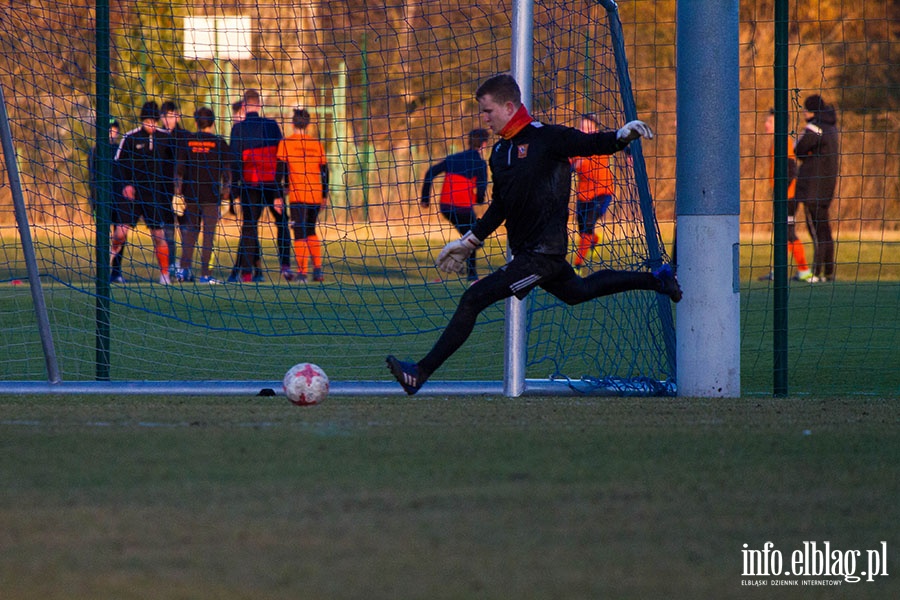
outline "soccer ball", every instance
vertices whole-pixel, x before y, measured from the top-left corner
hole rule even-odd
[[[319,404],[325,400],[329,391],[329,379],[323,370],[318,365],[303,362],[291,367],[284,376],[283,387],[285,395],[296,406],[307,406]]]

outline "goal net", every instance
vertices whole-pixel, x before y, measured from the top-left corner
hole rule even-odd
[[[483,79],[511,68],[513,4],[426,1],[378,4],[341,0],[303,2],[275,0],[219,6],[162,1],[82,5],[56,0],[44,0],[17,7],[15,23],[6,19],[0,73],[10,133],[0,188],[0,310],[4,335],[0,388],[16,382],[48,382],[48,370],[64,384],[101,381],[125,391],[141,382],[196,392],[246,388],[231,383],[278,382],[288,367],[299,362],[316,362],[330,375],[335,393],[400,392],[384,367],[384,356],[422,357],[440,333],[469,281],[440,273],[433,266],[438,250],[459,233],[440,215],[436,199],[444,178],[436,177],[429,206],[419,203],[425,171],[450,154],[467,149],[467,132],[481,126],[474,91]],[[188,136],[198,130],[194,112],[205,106],[215,114],[214,132],[228,140],[236,118],[231,105],[251,88],[260,92],[263,116],[275,120],[284,136],[292,134],[295,108],[310,113],[309,136],[321,143],[329,170],[329,194],[315,230],[319,248],[307,245],[299,266],[297,244],[284,236],[277,213],[264,210],[259,222],[260,259],[250,282],[229,282],[241,243],[242,205],[223,199],[218,211],[209,275],[221,284],[201,283],[202,235],[193,250],[193,281],[180,282],[160,266],[161,245],[176,269],[185,253],[183,226],[160,245],[142,219],[128,233],[119,264],[109,264],[117,233],[115,155],[122,135],[140,128],[142,107],[149,101],[174,108]],[[627,292],[570,308],[537,289],[527,300],[524,351],[528,381],[549,382],[563,393],[673,394],[675,373],[671,307],[651,292]],[[577,126],[583,113],[597,113],[604,128],[615,129],[638,115],[629,82],[622,32],[614,2],[534,1],[531,113],[540,121]],[[585,271],[603,268],[649,270],[669,260],[658,229],[639,142],[631,153],[611,158],[615,197],[596,231],[598,242],[586,256]],[[495,392],[504,378],[505,308],[502,302],[483,313],[471,338],[427,386],[434,392]],[[476,255],[481,277],[504,265],[507,244],[501,228]],[[285,255],[291,271],[306,270],[307,282],[287,281],[281,273]],[[111,128],[121,135],[109,151],[100,149]],[[573,261],[578,240],[573,196],[571,225]]]

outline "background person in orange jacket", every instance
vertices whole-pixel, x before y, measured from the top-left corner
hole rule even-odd
[[[573,168],[577,176],[576,197],[576,215],[578,230],[578,242],[573,265],[577,272],[581,273],[588,256],[601,239],[596,233],[596,224],[603,219],[613,199],[614,193],[614,181],[608,154],[586,157],[576,157],[571,160]],[[579,129],[586,133],[595,133],[601,130],[599,119],[595,113],[588,113],[581,116]]]
[[[280,142],[276,153],[279,182],[287,183],[291,227],[293,231],[293,243],[298,269],[295,281],[306,282],[309,259],[313,262],[313,281],[320,282],[324,281],[323,268],[322,244],[316,233],[316,225],[320,212],[327,203],[329,172],[324,150],[319,140],[308,135],[307,130],[312,118],[306,109],[295,109],[292,116],[293,134]]]
[[[787,191],[788,214],[787,219],[787,239],[788,251],[793,257],[798,271],[791,279],[813,283],[815,279],[805,257],[805,253],[802,242],[798,238],[796,234],[795,217],[798,205],[795,199],[797,164],[796,157],[792,146],[789,142],[787,146],[788,162],[788,177],[789,183]],[[770,185],[774,192],[774,138],[772,138],[769,153],[769,171]],[[774,108],[770,108],[765,123],[765,131],[767,136],[774,136],[774,125],[775,113]],[[774,274],[771,270],[769,274],[759,277],[760,281],[770,280],[774,279]]]
[[[468,150],[447,156],[444,160],[434,164],[426,171],[421,194],[421,207],[429,207],[431,188],[435,177],[444,173],[444,179],[440,194],[440,213],[463,235],[472,229],[477,219],[473,208],[475,204],[481,204],[485,202],[487,186],[487,164],[480,152],[486,147],[489,134],[487,130],[479,128],[468,132]],[[467,280],[474,283],[478,278],[474,253],[467,259]]]

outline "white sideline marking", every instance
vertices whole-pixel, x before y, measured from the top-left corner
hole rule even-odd
[[[155,429],[194,428],[201,429],[212,427],[223,429],[232,428],[248,428],[261,429],[287,426],[301,429],[323,437],[331,437],[349,435],[351,430],[337,423],[321,423],[317,424],[297,423],[281,423],[268,421],[254,422],[223,423],[194,421],[190,422],[164,422],[142,421],[135,422],[89,421],[81,423],[62,423],[54,421],[28,420],[20,419],[0,420],[0,426],[15,426],[39,428],[45,428],[65,426],[71,427],[124,428],[146,428]],[[366,426],[380,426],[384,423],[370,422]]]
[[[51,421],[29,420],[0,420],[0,426],[19,426],[38,427],[68,425],[91,427],[154,428],[206,427],[210,425],[220,427],[224,425],[199,422],[154,422],[150,421],[128,422],[90,421],[82,423],[67,424]],[[244,422],[234,425],[238,427],[248,427],[257,428],[276,427],[280,424],[272,422]]]

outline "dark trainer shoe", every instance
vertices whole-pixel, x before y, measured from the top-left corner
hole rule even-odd
[[[660,282],[660,288],[659,292],[670,297],[671,300],[676,303],[682,299],[682,291],[672,268],[669,264],[664,264],[652,273]]]
[[[391,373],[409,395],[415,394],[421,387],[424,383],[427,377],[422,375],[417,364],[409,362],[401,361],[392,355],[386,357],[386,362]]]

